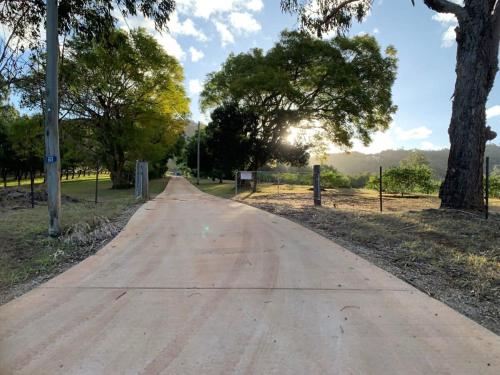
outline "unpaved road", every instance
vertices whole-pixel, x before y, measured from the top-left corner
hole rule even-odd
[[[296,224],[248,206],[202,194],[182,178],[173,178],[164,193],[138,210],[122,233],[98,253],[20,298],[0,307],[0,374],[197,374],[343,374],[500,374],[500,338],[472,321],[326,239]]]

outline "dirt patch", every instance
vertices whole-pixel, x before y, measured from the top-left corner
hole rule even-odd
[[[384,197],[385,213],[378,213],[378,197],[332,191],[323,196],[323,207],[316,208],[312,204],[311,193],[289,192],[280,195],[261,193],[247,196],[242,202],[287,218],[307,227],[338,243],[448,305],[500,335],[500,247],[500,214],[493,214],[488,222],[481,217],[465,212],[437,209],[437,199],[433,197],[414,198]]]
[[[31,191],[23,188],[4,188],[0,190],[0,209],[7,210],[11,210],[22,209],[31,207],[32,201]],[[47,202],[47,191],[43,188],[37,187],[33,193],[34,204],[38,204]],[[78,203],[80,200],[76,198],[65,195],[61,195],[61,201],[64,203]]]

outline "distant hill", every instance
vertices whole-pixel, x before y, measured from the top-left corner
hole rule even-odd
[[[354,175],[362,173],[377,173],[380,165],[385,168],[399,165],[400,160],[405,159],[413,150],[399,150],[387,150],[377,154],[365,154],[357,152],[330,154],[325,164],[330,165],[334,167],[341,172],[350,175]],[[434,151],[420,150],[425,156],[429,162],[430,166],[435,172],[436,178],[444,178],[446,171],[449,149],[445,149]],[[486,156],[490,157],[491,169],[495,167],[500,168],[500,146],[493,144],[489,144],[486,148]],[[314,157],[311,157],[310,164],[316,164],[317,162]]]

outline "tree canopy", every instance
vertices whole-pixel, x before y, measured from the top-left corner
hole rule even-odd
[[[446,177],[440,189],[441,207],[484,210],[483,171],[484,154],[486,142],[494,139],[497,135],[486,122],[486,104],[497,74],[500,39],[500,1],[494,0],[422,0],[430,10],[455,16],[459,25],[455,29],[457,46],[456,71],[457,77],[454,90],[452,114],[448,131],[451,145]],[[303,29],[321,36],[331,31],[342,32],[348,29],[354,19],[361,20],[370,10],[374,0],[280,0],[283,11],[296,14]],[[415,0],[410,1],[415,6]]]
[[[183,70],[177,60],[167,54],[154,38],[141,29],[128,32],[117,30],[110,34],[106,40],[91,40],[77,36],[68,43],[67,52],[61,68],[60,104],[62,111],[68,114],[64,128],[70,139],[78,139],[90,154],[101,160],[110,172],[114,187],[124,187],[130,184],[132,162],[137,159],[147,159],[153,164],[163,160],[182,132],[189,112],[189,101],[183,88]],[[39,106],[41,86],[38,91],[36,84],[27,84],[22,88],[25,102],[35,107]],[[33,72],[32,79],[37,83],[39,72]]]
[[[281,9],[286,12],[297,14],[302,27],[307,30],[314,33],[319,37],[332,31],[341,33],[347,31],[351,26],[353,19],[359,22],[363,20],[369,12],[374,0],[281,0]]]
[[[106,34],[114,29],[117,13],[126,17],[141,14],[153,20],[157,28],[161,29],[166,26],[175,7],[175,0],[58,0],[58,17],[60,34],[74,33],[90,38]],[[37,39],[41,36],[40,31],[45,22],[46,14],[46,0],[0,0],[0,23],[14,31],[14,37]]]
[[[258,118],[256,138],[272,138],[276,143],[287,137],[290,126],[319,127],[323,129],[331,141],[341,146],[350,147],[354,138],[359,138],[365,145],[370,142],[372,133],[387,128],[396,109],[392,102],[391,91],[396,75],[396,51],[390,46],[383,55],[376,40],[370,36],[357,36],[353,38],[339,37],[329,40],[320,40],[302,32],[284,30],[279,41],[265,54],[260,48],[236,55],[230,55],[220,70],[209,75],[200,99],[204,108],[214,108],[225,103],[233,102],[255,114]]]
[[[247,108],[241,108],[236,102],[222,104],[211,113],[211,121],[201,134],[200,147],[202,158],[201,173],[221,180],[225,178],[233,178],[235,170],[255,170],[269,162],[276,162],[298,166],[306,165],[310,156],[307,152],[308,145],[298,144],[290,144],[284,137],[274,138],[272,133],[260,132],[259,119],[257,115]],[[196,168],[196,133],[188,144],[187,153],[188,167]]]

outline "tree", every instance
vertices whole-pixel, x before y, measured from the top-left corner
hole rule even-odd
[[[248,129],[256,120],[254,115],[240,109],[237,105],[233,103],[216,108],[211,115],[211,120],[206,129],[206,146],[212,157],[212,165],[213,175],[219,178],[220,183],[225,178],[233,178],[235,170],[244,169],[253,156],[251,153],[252,146],[247,136]]]
[[[321,172],[321,188],[347,188],[351,187],[351,182],[349,178],[343,174],[339,172],[334,168],[330,166],[323,166]],[[312,185],[312,180],[311,183]]]
[[[389,168],[385,170],[382,177],[383,183],[383,188],[384,192],[401,194],[402,197],[405,194],[419,192],[429,194],[435,191],[435,185],[432,176],[432,171],[430,167],[421,160],[416,162],[411,156],[407,159],[401,161],[399,166]],[[371,189],[378,190],[379,188],[379,176],[373,174],[368,181],[367,187]]]
[[[7,177],[8,173],[14,169],[15,162],[15,157],[9,135],[10,127],[13,121],[19,117],[19,113],[11,106],[7,106],[0,107],[0,171],[3,182],[4,187],[8,186],[7,185]]]
[[[301,32],[284,31],[279,42],[266,53],[259,49],[237,55],[230,55],[220,70],[209,75],[201,96],[203,108],[213,108],[236,102],[239,107],[255,115],[256,121],[247,131],[248,137],[253,138],[254,159],[249,166],[255,170],[264,165],[280,143],[284,145],[290,126],[305,127],[321,127],[335,143],[345,146],[351,146],[353,137],[368,143],[373,132],[388,128],[394,108],[391,99],[391,89],[395,78],[396,66],[395,50],[390,47],[384,57],[376,40],[369,36],[359,36],[352,38],[339,37],[326,42]]]
[[[200,176],[204,177],[208,177],[213,176],[213,163],[212,154],[209,152],[207,144],[207,137],[206,128],[202,127],[204,128],[200,128]],[[197,164],[198,142],[198,129],[192,136],[188,138],[185,148],[184,156],[186,165],[191,171],[191,173],[196,174]]]
[[[457,18],[458,26],[455,30],[457,43],[456,70],[456,80],[453,98],[452,114],[448,133],[451,145],[446,176],[445,180],[440,189],[441,207],[480,210],[484,210],[483,193],[483,167],[485,146],[487,141],[494,139],[496,135],[486,123],[486,103],[498,70],[498,59],[500,36],[500,2],[496,0],[465,0],[463,5],[451,0],[422,0],[428,7],[436,12],[453,14]],[[373,0],[281,0],[281,7],[285,11],[298,14],[303,27],[309,30],[314,30],[319,36],[331,30],[346,30],[354,18],[361,20],[373,4]]]
[[[12,150],[14,154],[18,169],[16,174],[19,182],[23,171],[29,173],[31,182],[31,189],[33,193],[34,177],[36,170],[41,169],[43,165],[44,147],[44,135],[43,118],[39,115],[33,116],[23,116],[16,119],[10,125],[8,135]]]
[[[61,94],[61,108],[69,113],[73,125],[81,128],[78,132],[85,135],[91,147],[95,148],[99,158],[110,172],[114,188],[128,187],[131,183],[132,169],[136,159],[149,160],[152,166],[163,159],[182,132],[185,125],[189,102],[183,87],[183,71],[177,60],[166,53],[154,38],[140,28],[129,33],[122,31],[115,31],[104,41],[90,41],[85,38],[77,37],[68,43],[68,54],[62,67],[63,83]]]
[[[279,136],[270,132],[262,131],[258,115],[247,108],[242,108],[237,104],[232,102],[221,105],[214,110],[211,116],[212,120],[207,127],[207,147],[212,159],[212,174],[222,180],[223,177],[232,178],[236,170],[246,169],[255,170],[269,162],[276,162],[298,166],[307,164],[309,157],[307,150],[309,145],[295,144],[290,144],[285,137]]]
[[[104,38],[114,29],[117,14],[126,17],[141,14],[148,18],[152,19],[159,30],[165,28],[175,7],[175,0],[59,0],[58,12],[59,28],[59,35],[79,34],[89,39]],[[46,1],[40,0],[0,0],[0,23],[3,27],[0,37],[0,93],[5,95],[11,84],[17,80],[26,62],[24,58],[26,49],[40,47],[41,31],[45,25],[46,13]]]
[[[351,26],[353,19],[361,22],[369,13],[374,0],[281,0],[281,9],[285,12],[297,14],[302,27],[320,37],[332,31],[338,33],[342,33],[348,30]]]
[[[59,34],[76,33],[91,39],[105,35],[113,30],[116,20],[115,14],[120,14],[125,17],[141,14],[153,20],[157,28],[161,29],[166,26],[175,7],[175,0],[59,0],[58,8]],[[45,24],[46,14],[46,2],[42,0],[0,0],[0,23],[10,30],[14,31],[13,35],[18,38],[29,38],[33,40],[40,38],[40,31]]]

